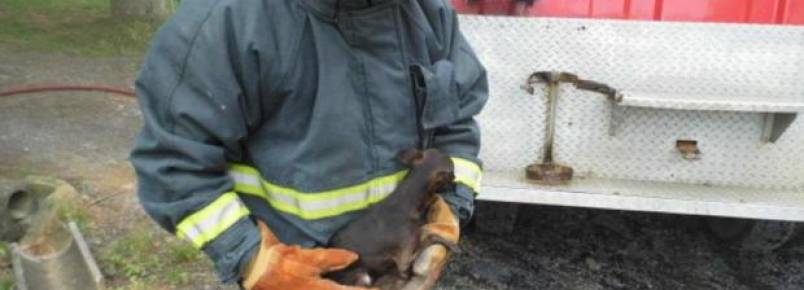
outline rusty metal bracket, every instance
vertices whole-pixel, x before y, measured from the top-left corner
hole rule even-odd
[[[539,71],[530,75],[525,86],[522,87],[529,93],[534,95],[535,91],[534,85],[541,83],[570,83],[578,89],[599,93],[604,95],[613,101],[618,102],[623,98],[619,91],[606,84],[590,80],[581,79],[575,74],[565,72],[543,71]]]
[[[539,71],[530,75],[523,89],[532,95],[535,94],[535,84],[546,83],[548,91],[547,97],[548,109],[546,116],[546,131],[543,152],[542,162],[529,165],[526,169],[526,175],[528,179],[540,184],[547,185],[555,185],[566,184],[572,179],[573,173],[572,167],[555,163],[553,157],[553,150],[555,134],[555,121],[557,109],[558,98],[560,90],[560,83],[570,83],[578,89],[590,91],[602,94],[606,96],[614,103],[618,102],[622,97],[617,90],[605,84],[589,80],[583,80],[573,73],[549,71]]]

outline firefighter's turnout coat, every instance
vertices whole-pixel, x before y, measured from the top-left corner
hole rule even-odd
[[[233,282],[256,250],[261,236],[253,220],[263,220],[285,243],[311,247],[325,245],[334,232],[389,195],[406,173],[396,158],[398,151],[418,146],[420,127],[433,135],[431,146],[449,154],[455,160],[457,185],[444,195],[462,219],[472,214],[474,195],[479,187],[481,174],[479,154],[480,134],[474,118],[487,100],[487,80],[485,70],[458,29],[456,14],[447,0],[184,0],[173,19],[159,31],[136,85],[145,123],[131,156],[139,180],[139,199],[146,210],[159,224],[209,254],[224,282]],[[423,107],[417,115],[414,90],[427,97]]]

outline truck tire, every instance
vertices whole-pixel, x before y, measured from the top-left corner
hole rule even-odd
[[[740,250],[755,252],[771,252],[783,246],[793,238],[798,232],[800,227],[798,223],[790,222],[725,218],[708,218],[707,223],[708,227],[713,234],[718,238],[729,243],[732,246]]]
[[[478,201],[476,207],[474,217],[474,224],[476,229],[481,232],[491,234],[509,234],[513,232],[517,218],[520,204],[514,203],[491,202],[483,201]]]

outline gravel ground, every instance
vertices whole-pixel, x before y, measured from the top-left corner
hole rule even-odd
[[[442,289],[574,289],[580,290],[621,289],[804,289],[804,245],[800,238],[778,251],[768,254],[742,254],[711,235],[706,228],[706,218],[698,217],[526,205],[522,207],[513,233],[505,235],[484,234],[479,226],[470,229],[462,246],[463,251],[451,264]]]
[[[175,289],[177,279],[164,272],[142,278],[146,264],[116,272],[103,261],[118,259],[113,256],[127,255],[121,252],[103,256],[111,250],[116,242],[132,233],[153,232],[153,247],[165,251],[165,241],[175,238],[159,228],[149,219],[137,202],[133,170],[127,159],[135,137],[141,126],[141,114],[133,98],[97,93],[49,93],[12,96],[0,99],[0,177],[17,178],[27,175],[39,175],[54,176],[68,181],[80,191],[82,200],[87,205],[85,209],[91,220],[85,235],[102,269],[107,276],[107,285],[111,289]],[[103,59],[74,57],[68,55],[13,51],[0,47],[0,89],[25,85],[52,84],[102,84],[131,89],[141,60],[137,58],[111,58]],[[205,263],[182,266],[189,276],[179,279],[189,281],[177,283],[184,289],[234,289],[218,285],[210,266]],[[142,254],[149,257],[156,254],[152,252]],[[1,267],[0,271],[9,271]]]
[[[513,233],[504,235],[486,234],[477,226],[468,229],[458,254],[450,265],[439,289],[448,290],[497,289],[576,289],[581,290],[614,289],[804,289],[804,244],[800,240],[772,254],[740,254],[711,236],[705,228],[705,218],[667,215],[523,205]],[[133,174],[126,158],[139,124],[140,115],[134,100],[98,94],[58,94],[13,97],[0,100],[0,176],[16,176],[32,173],[60,176],[74,183],[93,201],[103,201],[94,214],[103,218],[93,245],[98,248],[128,229],[124,226],[132,219],[147,219],[135,202]],[[51,82],[100,83],[126,87],[132,84],[139,62],[138,58],[88,59],[59,55],[7,51],[0,47],[0,89],[15,85]],[[223,289],[208,277],[184,289]],[[199,271],[198,275],[210,276],[210,271]]]

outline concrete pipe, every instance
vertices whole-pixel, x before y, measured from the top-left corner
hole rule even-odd
[[[29,190],[25,182],[16,181],[4,179],[0,179],[0,240],[5,241],[17,241],[22,238],[32,223],[35,216],[39,208],[39,199],[36,194]]]
[[[66,226],[60,224],[48,230],[47,234],[28,243],[22,245],[12,244],[13,255],[12,260],[18,290],[47,290],[51,289],[74,290],[96,290],[105,289],[102,275],[95,261],[83,236],[73,221]]]

